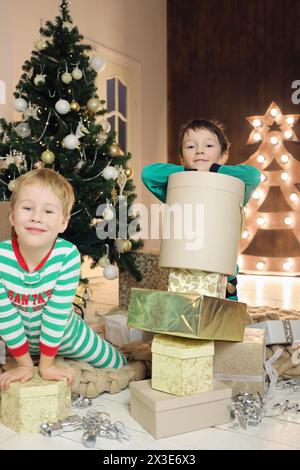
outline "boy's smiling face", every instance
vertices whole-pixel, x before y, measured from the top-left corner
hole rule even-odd
[[[221,147],[217,135],[206,129],[196,129],[198,130],[188,129],[183,136],[182,149],[182,153],[180,159],[183,166],[188,169],[192,169],[200,171],[209,171],[210,167],[215,163],[221,165],[225,163],[228,157],[227,153],[221,154]]]
[[[37,184],[24,184],[20,189],[16,200],[14,206],[11,210],[10,215],[10,221],[17,235],[20,242],[29,247],[51,247],[59,233],[64,232],[67,227],[68,222],[63,215],[63,211],[62,204],[58,197],[54,194],[50,187],[44,186]]]

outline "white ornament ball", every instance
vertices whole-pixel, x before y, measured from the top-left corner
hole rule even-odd
[[[118,176],[118,172],[115,167],[111,166],[108,166],[104,168],[103,172],[103,176],[105,180],[109,180],[111,179],[115,180]]]
[[[101,257],[98,263],[100,266],[100,267],[104,268],[110,264],[109,259],[106,255],[102,257]]]
[[[106,208],[103,212],[102,216],[104,220],[109,221],[111,221],[114,217],[114,211],[110,208]]]
[[[77,137],[73,134],[69,134],[63,139],[63,143],[64,147],[70,150],[74,150],[79,144],[80,143]]]
[[[109,280],[113,280],[117,278],[118,276],[118,268],[115,266],[110,264],[104,268],[103,273],[104,277]]]
[[[77,67],[72,71],[72,77],[76,80],[80,80],[82,78],[83,74],[81,70]]]
[[[8,185],[8,187],[9,191],[13,192],[15,188],[16,184],[16,180],[12,180]]]
[[[108,137],[107,134],[101,132],[97,137],[97,143],[100,145],[102,145],[106,143]]]
[[[56,102],[55,107],[56,111],[60,114],[63,115],[67,114],[70,110],[70,105],[68,101],[66,100],[60,99],[60,100]]]
[[[100,57],[96,56],[93,56],[90,61],[90,64],[93,69],[97,72],[101,72],[105,69],[106,65],[105,60]]]
[[[111,125],[108,120],[103,119],[105,120],[100,121],[100,123],[98,124],[100,124],[102,128],[102,132],[107,133],[111,130]]]
[[[15,101],[15,107],[16,111],[20,112],[24,112],[27,109],[28,105],[27,101],[25,99],[21,98],[17,98]]]
[[[61,77],[62,81],[66,84],[68,84],[72,82],[72,76],[69,72],[65,72]]]
[[[20,137],[25,138],[29,136],[30,136],[31,132],[29,125],[25,122],[23,122],[19,124],[15,127],[16,134],[17,133]]]
[[[87,103],[88,110],[94,113],[96,113],[98,110],[101,104],[99,99],[95,98],[91,98]]]

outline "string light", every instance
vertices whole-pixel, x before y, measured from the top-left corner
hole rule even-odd
[[[292,202],[294,202],[298,201],[299,198],[297,194],[295,193],[291,193],[289,197]]]
[[[293,125],[295,121],[293,117],[292,116],[288,116],[286,120],[286,121],[289,125]]]
[[[285,172],[281,173],[281,176],[280,176],[282,180],[283,181],[287,182],[289,180],[289,176],[287,172]]]
[[[242,234],[242,238],[245,239],[247,239],[249,237],[249,233],[248,230],[244,230]]]
[[[278,109],[276,108],[272,108],[270,111],[270,113],[272,117],[276,117],[278,113]]]
[[[264,217],[260,217],[257,219],[257,223],[259,226],[263,226],[265,223],[265,219]]]
[[[291,261],[285,261],[283,264],[283,269],[286,271],[290,271],[292,269],[293,265]]]
[[[258,190],[254,192],[253,197],[254,199],[258,200],[262,197],[263,193],[262,190]]]
[[[255,133],[254,133],[253,137],[256,142],[257,140],[257,142],[261,140],[262,138],[261,134],[257,132]]]
[[[258,262],[256,265],[256,268],[259,270],[263,270],[265,266],[265,263],[261,261],[262,262]]]
[[[289,156],[286,154],[282,154],[280,158],[283,163],[287,163],[289,160]]]
[[[292,223],[292,218],[288,216],[289,217],[285,217],[284,221],[285,225],[291,225]]]
[[[290,139],[293,135],[292,131],[288,130],[284,132],[284,136],[286,139]]]
[[[272,136],[270,139],[271,144],[273,145],[277,145],[279,141],[277,137],[276,136]]]
[[[257,162],[262,164],[263,163],[265,162],[265,156],[263,155],[258,155],[257,158]]]

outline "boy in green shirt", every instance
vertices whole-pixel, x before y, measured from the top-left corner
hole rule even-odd
[[[179,154],[181,165],[157,163],[146,166],[143,170],[142,175],[142,180],[145,185],[161,202],[165,203],[167,192],[168,179],[171,174],[179,172],[190,171],[206,171],[215,172],[232,176],[238,178],[245,183],[245,191],[243,205],[245,206],[248,202],[256,188],[260,183],[260,173],[258,169],[249,165],[225,165],[228,158],[229,144],[228,140],[221,125],[207,120],[193,120],[185,124],[181,129],[179,136]],[[226,298],[232,300],[238,300],[236,287],[237,283],[236,277],[229,276],[226,293]]]

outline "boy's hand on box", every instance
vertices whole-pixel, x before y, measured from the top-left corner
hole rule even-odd
[[[50,366],[46,368],[40,366],[40,374],[43,379],[46,380],[60,381],[66,379],[67,379],[68,384],[71,384],[74,378],[76,373],[75,369],[71,368],[66,368],[53,365]]]
[[[0,376],[0,389],[4,391],[8,390],[10,383],[14,382],[19,381],[22,383],[24,383],[32,379],[34,375],[34,370],[33,366],[17,366],[17,367],[11,370],[5,372],[1,375]]]

